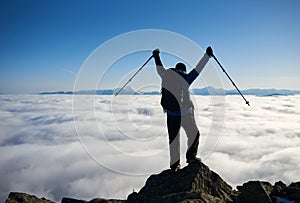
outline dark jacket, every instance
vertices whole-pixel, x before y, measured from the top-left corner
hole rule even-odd
[[[190,96],[189,87],[199,75],[208,61],[210,57],[205,53],[204,55],[198,63],[196,67],[187,74],[176,70],[174,68],[168,69],[164,68],[161,61],[159,57],[155,57],[156,66],[158,74],[162,79],[162,95],[161,104],[166,112],[170,115],[172,114],[176,115],[177,114],[181,115],[185,113],[189,113],[190,110],[193,106]]]

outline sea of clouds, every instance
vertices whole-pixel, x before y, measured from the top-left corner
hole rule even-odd
[[[144,184],[149,175],[168,169],[169,156],[167,131],[165,121],[165,116],[160,106],[160,96],[143,96],[123,95],[117,96],[73,95],[0,95],[0,200],[4,201],[10,191],[17,191],[29,193],[56,201],[60,201],[62,197],[79,198],[89,200],[96,197],[125,199],[132,190],[138,191]],[[201,134],[199,150],[198,154],[209,167],[216,172],[227,182],[233,186],[239,185],[246,181],[258,179],[269,181],[273,183],[279,179],[287,183],[300,180],[300,95],[294,96],[262,97],[249,96],[251,107],[247,106],[239,96],[193,96],[195,107],[195,115]],[[183,130],[181,136],[182,165],[185,166],[186,137]]]

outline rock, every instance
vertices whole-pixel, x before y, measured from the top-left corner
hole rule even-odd
[[[243,184],[243,186],[238,186],[237,189],[238,189],[240,193],[237,199],[237,203],[245,203],[258,202],[262,203],[266,202],[270,203],[271,202],[293,202],[297,203],[300,202],[300,182],[293,183],[288,186],[288,187],[281,181],[276,182],[273,187],[270,183],[261,181],[250,181],[248,182]]]
[[[71,198],[64,197],[61,202],[62,203],[87,203],[87,201],[81,200],[79,200]]]
[[[293,182],[287,187],[300,188],[300,181],[298,182]]]
[[[272,185],[270,183],[261,181],[250,181],[248,182],[243,184],[242,186],[238,186],[237,188],[240,193],[237,199],[237,203],[252,203],[256,202],[263,203],[272,203],[271,197],[270,196],[273,189]]]
[[[39,198],[33,195],[30,195],[25,193],[11,192],[8,197],[5,203],[55,203],[51,201],[44,198]]]
[[[272,195],[274,197],[279,197],[284,198],[290,201],[300,202],[300,182],[295,182],[291,183],[288,187],[284,184],[278,184],[278,182],[273,186]]]
[[[294,182],[289,185],[289,186],[285,188],[284,193],[285,191],[286,196],[289,200],[293,200],[297,202],[297,203],[300,202],[300,182],[295,182],[294,184]]]
[[[272,194],[271,192],[271,197],[286,197],[286,193],[285,191],[287,186],[281,181],[279,181],[275,183],[273,187]]]
[[[100,198],[96,198],[92,200],[88,201],[83,200],[79,200],[71,198],[68,198],[64,197],[61,202],[62,203],[123,203],[126,201],[124,200],[117,200],[111,199],[109,200]]]
[[[275,183],[274,186],[274,187],[278,187],[282,188],[287,187],[287,185],[281,181],[279,181]]]
[[[111,199],[107,200],[105,199],[97,198],[95,199],[94,199],[88,202],[89,203],[124,203],[127,201],[123,200],[119,200]]]
[[[129,195],[127,199],[129,203],[142,202],[151,202],[155,203],[162,202],[187,202],[188,199],[189,202],[212,203],[218,202],[219,203],[228,203],[233,202],[237,194],[219,175],[209,169],[205,164],[201,163],[194,163],[189,165],[175,173],[170,171],[171,170],[166,170],[156,175],[152,175],[148,178],[144,187],[137,193],[135,192]]]
[[[51,201],[44,198],[39,198],[33,195],[30,195],[25,193],[11,192],[8,197],[5,203],[55,203]],[[127,201],[123,200],[116,200],[112,199],[108,200],[100,198],[96,198],[90,201],[80,200],[69,198],[64,197],[61,202],[62,203],[123,203]]]

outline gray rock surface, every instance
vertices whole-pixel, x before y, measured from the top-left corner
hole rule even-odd
[[[219,175],[209,169],[205,164],[201,163],[194,163],[189,165],[175,173],[168,170],[163,171],[159,174],[150,176],[146,182],[145,186],[137,193],[133,193],[128,196],[128,203],[145,202],[181,202],[190,201],[204,203],[208,202],[229,203],[233,202],[236,197],[238,193],[232,189],[232,187],[225,182]]]

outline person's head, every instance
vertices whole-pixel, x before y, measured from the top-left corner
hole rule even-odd
[[[185,64],[181,63],[177,63],[175,67],[175,69],[177,72],[186,73],[186,68]]]

